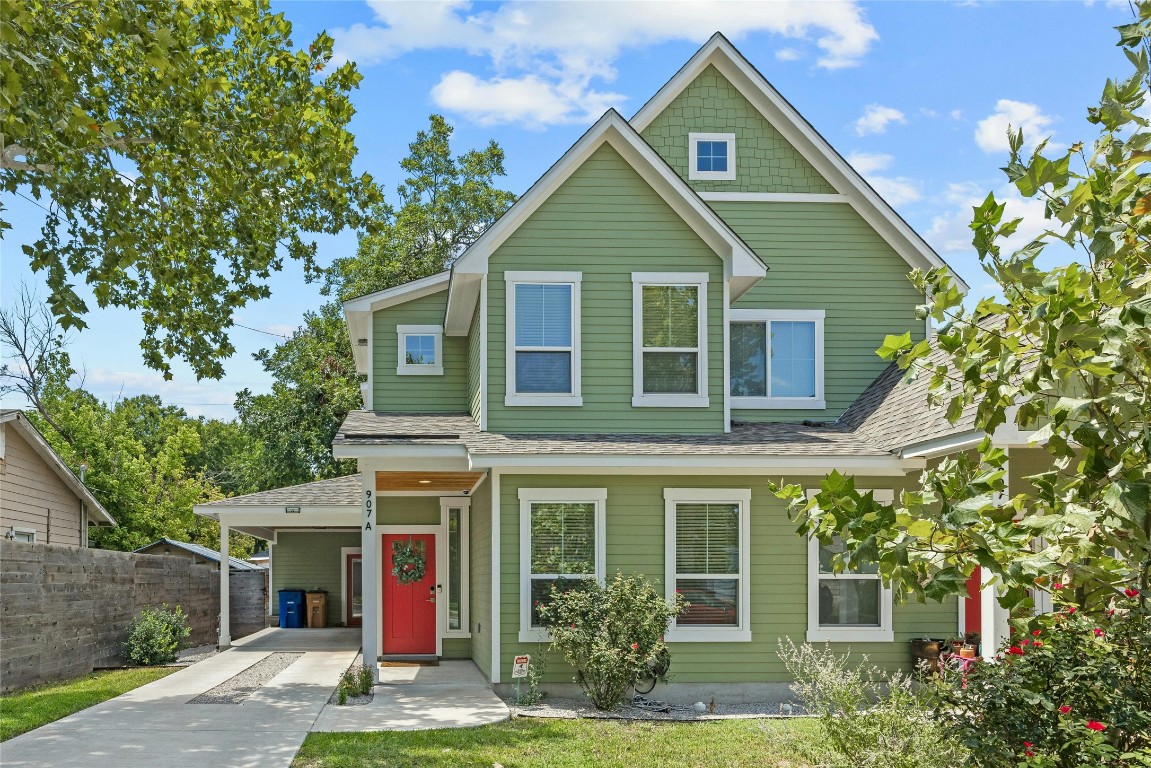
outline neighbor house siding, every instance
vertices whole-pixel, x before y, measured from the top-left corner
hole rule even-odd
[[[732,305],[734,309],[825,309],[825,410],[733,410],[733,419],[748,421],[795,421],[807,419],[835,420],[889,364],[876,354],[886,335],[910,332],[914,341],[924,338],[925,322],[915,317],[915,308],[925,300],[908,279],[909,266],[848,204],[816,203],[712,202],[712,208],[770,265],[768,276]]]
[[[644,138],[695,190],[703,192],[832,193],[837,192],[715,67],[709,66],[686,88],[641,132]],[[712,181],[688,180],[689,133],[735,133],[736,179],[728,181]]]
[[[346,619],[342,614],[342,573],[344,566],[340,548],[360,548],[362,536],[358,530],[333,532],[301,531],[282,531],[277,534],[277,543],[270,548],[272,583],[269,599],[272,613],[278,616],[278,591],[282,589],[327,590],[327,620],[329,626],[343,625]]]
[[[470,613],[472,658],[481,671],[490,678],[491,674],[492,624],[492,502],[491,495],[492,483],[489,476],[473,494],[470,512]]]
[[[36,531],[35,543],[84,546],[83,516],[81,510],[81,501],[16,429],[4,423],[0,428],[5,430],[5,444],[3,460],[0,464],[0,526],[5,532],[11,527]]]
[[[790,679],[776,653],[780,637],[803,643],[807,630],[807,543],[795,533],[795,523],[789,520],[783,503],[770,492],[763,478],[684,476],[623,477],[619,476],[501,476],[501,665],[507,668],[515,654],[539,652],[535,643],[521,644],[518,640],[520,617],[520,560],[526,544],[519,541],[519,489],[535,487],[606,487],[606,575],[638,573],[661,585],[664,581],[664,488],[747,488],[752,491],[750,558],[752,643],[671,643],[673,680],[688,683],[780,682]],[[891,643],[837,643],[832,647],[868,655],[873,662],[889,670],[910,668],[908,640],[921,636],[950,637],[957,631],[957,605],[954,599],[942,603],[895,605],[893,617],[895,641]],[[569,682],[571,671],[556,659],[549,660],[549,682]],[[857,486],[871,489],[898,488],[893,478],[857,479]],[[820,478],[788,477],[784,480],[814,487]]]
[[[578,433],[583,432],[723,432],[723,263],[612,147],[604,145],[567,179],[490,257],[488,280],[488,428],[494,432]],[[582,271],[582,407],[506,406],[506,290],[504,272],[510,270]],[[706,272],[709,276],[707,303],[709,408],[633,408],[632,272]]]
[[[447,294],[447,290],[416,299],[373,313],[373,410],[384,412],[460,413],[468,411],[468,359],[467,338],[443,336],[443,375],[397,375],[398,349],[397,325],[443,325]]]

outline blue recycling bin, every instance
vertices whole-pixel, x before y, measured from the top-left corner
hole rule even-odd
[[[301,628],[305,626],[305,610],[304,606],[305,594],[304,590],[290,589],[282,589],[278,591],[279,597],[279,627],[284,628]]]

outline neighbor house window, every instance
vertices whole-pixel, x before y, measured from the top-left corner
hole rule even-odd
[[[749,616],[749,528],[750,489],[665,489],[665,575],[668,588],[688,602],[689,606],[674,622],[666,637],[670,641],[747,641],[751,639]]]
[[[36,532],[32,529],[20,529],[12,528],[13,540],[31,543],[35,543],[36,537]]]
[[[808,642],[843,641],[893,641],[891,590],[885,587],[874,565],[835,573],[832,564],[833,558],[843,550],[843,542],[836,536],[829,545],[821,545],[817,539],[811,538],[808,543],[808,562],[809,578],[808,610],[809,622],[807,637]],[[876,501],[889,504],[893,501],[894,492],[889,490],[872,491]]]
[[[633,273],[633,406],[704,407],[708,405],[707,392],[706,297],[708,278],[707,273]]]
[[[734,180],[736,176],[735,134],[727,133],[690,133],[689,138],[689,180]]]
[[[820,409],[825,408],[823,364],[823,342],[824,310],[732,310],[730,324],[730,391],[732,408],[775,408]]]
[[[520,640],[525,642],[546,639],[538,608],[550,602],[553,587],[562,590],[576,589],[590,580],[603,578],[606,489],[573,488],[569,489],[521,489],[519,495],[521,507],[521,549],[527,556],[521,559],[521,617]]]
[[[442,343],[443,331],[442,326],[424,325],[398,325],[397,330],[398,350],[397,375],[443,375]]]
[[[581,273],[553,272],[506,272],[505,276],[508,298],[507,321],[508,347],[506,405],[582,405],[580,386],[580,293]]]

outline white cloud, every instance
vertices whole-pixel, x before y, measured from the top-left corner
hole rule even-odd
[[[951,206],[951,210],[934,218],[925,236],[928,242],[940,253],[973,252],[972,239],[973,233],[969,226],[973,216],[972,209],[982,203],[990,190],[973,182],[962,182],[949,184],[944,196],[944,202]],[[1053,222],[1044,218],[1044,203],[1040,200],[1022,198],[1014,187],[1009,186],[994,190],[998,201],[1005,204],[1004,222],[1018,217],[1024,219],[1015,234],[1000,243],[1003,252],[1008,253],[1021,248],[1051,226]]]
[[[984,152],[993,153],[1009,152],[1007,135],[1008,125],[1014,130],[1022,129],[1026,147],[1033,147],[1050,134],[1049,127],[1054,119],[1043,114],[1038,105],[1007,99],[1001,99],[996,102],[995,112],[978,122],[974,136],[976,143]]]
[[[802,51],[794,48],[784,48],[777,51],[775,54],[776,59],[782,61],[797,61],[803,57]]]
[[[183,408],[193,417],[202,416],[213,418],[231,419],[236,417],[233,407],[235,391],[243,386],[235,382],[213,381],[164,380],[162,374],[153,372],[115,370],[99,367],[90,368],[82,366],[74,383],[82,386],[97,397],[111,404],[118,400],[143,394],[158,395],[165,405],[175,405]],[[262,388],[262,383],[255,388]]]
[[[854,152],[847,156],[848,161],[889,204],[897,206],[922,199],[919,183],[907,177],[892,177],[878,173],[889,168],[894,159],[891,155],[878,153]]]
[[[902,111],[897,109],[876,104],[871,104],[866,107],[863,115],[855,122],[855,131],[857,135],[862,136],[870,134],[880,134],[885,133],[889,124],[893,123],[906,124],[906,118]]]
[[[447,72],[433,90],[433,101],[448,110],[463,102],[470,117],[487,123],[524,121],[536,125],[587,121],[587,116],[623,100],[616,94],[591,86],[594,79],[610,82],[616,77],[615,60],[623,51],[681,39],[702,44],[716,28],[737,39],[758,32],[771,33],[796,43],[776,54],[785,61],[805,54],[805,46],[817,49],[817,64],[829,70],[857,65],[878,35],[854,0],[832,0],[815,4],[796,0],[768,3],[719,3],[694,0],[656,5],[642,2],[584,3],[510,0],[492,9],[461,0],[413,3],[390,0],[367,0],[378,21],[330,31],[336,42],[336,61],[355,60],[362,68],[418,50],[456,50],[487,58],[495,74],[486,78],[463,71]],[[460,92],[463,86],[474,87],[508,107],[503,113],[498,105],[476,108],[479,98]]]

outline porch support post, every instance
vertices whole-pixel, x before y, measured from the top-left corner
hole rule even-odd
[[[221,518],[220,525],[220,565],[219,569],[220,581],[220,608],[218,645],[220,649],[228,648],[230,644],[230,576],[229,545],[229,526]]]
[[[361,468],[362,491],[361,497],[362,511],[361,527],[362,605],[362,638],[361,643],[364,663],[372,667],[374,679],[378,682],[378,666],[377,629],[379,621],[380,603],[377,591],[377,574],[379,570],[375,510],[376,506],[375,491],[375,472]]]
[[[989,574],[984,569],[982,579],[982,588],[980,594],[980,622],[982,655],[984,659],[994,659],[999,646],[1010,637],[1009,612],[998,602],[999,586],[988,584]],[[1005,466],[1004,485],[1005,489],[999,501],[1004,504],[1011,496],[1009,458]],[[1005,453],[1009,450],[1004,448]]]

